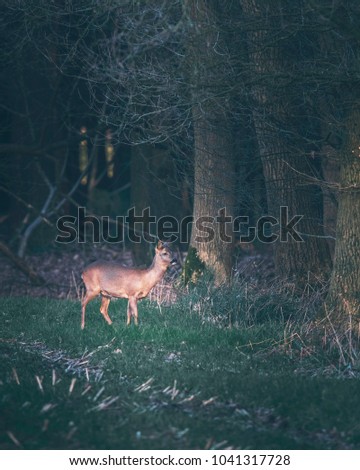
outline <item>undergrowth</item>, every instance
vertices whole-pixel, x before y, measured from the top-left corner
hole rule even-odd
[[[2,324],[0,339],[0,448],[50,449],[54,448],[97,449],[175,449],[179,448],[294,449],[352,449],[360,447],[360,413],[357,404],[360,389],[358,363],[359,340],[352,317],[352,328],[335,326],[329,314],[320,316],[322,297],[318,292],[293,293],[287,286],[275,283],[268,289],[239,282],[227,287],[215,288],[204,279],[185,291],[179,288],[176,301],[171,304],[146,300],[139,303],[140,327],[126,327],[126,300],[121,299],[110,303],[109,313],[114,322],[110,327],[99,312],[100,300],[89,303],[85,331],[80,330],[80,301],[27,298],[0,298],[0,313]]]
[[[326,286],[314,288],[308,286],[301,292],[295,291],[294,286],[276,280],[264,287],[246,282],[237,281],[227,286],[215,287],[204,275],[196,285],[186,289],[186,294],[182,292],[175,307],[198,315],[202,322],[209,323],[219,328],[233,328],[242,330],[252,328],[259,329],[266,328],[271,334],[274,341],[283,351],[290,355],[313,356],[318,360],[328,362],[338,368],[354,374],[360,366],[359,360],[360,344],[360,323],[358,318],[350,314],[339,322],[336,312],[330,312],[324,308],[324,299],[326,292]]]

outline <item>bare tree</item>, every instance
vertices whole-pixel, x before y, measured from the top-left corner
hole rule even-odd
[[[337,185],[338,212],[336,226],[336,236],[334,262],[329,291],[326,301],[326,313],[335,317],[335,321],[342,323],[348,329],[349,325],[357,330],[360,310],[360,236],[359,232],[360,220],[360,147],[359,143],[360,121],[360,97],[359,93],[360,71],[359,63],[360,53],[360,38],[358,29],[355,25],[360,21],[360,5],[356,2],[345,3],[338,1],[325,3],[322,8],[310,2],[312,6],[318,15],[318,22],[325,31],[322,44],[322,53],[327,59],[327,67],[328,73],[326,87],[332,92],[331,98],[333,105],[326,108],[327,112],[326,117],[328,122],[332,124],[331,131],[338,135],[338,163],[340,167],[340,178]]]
[[[295,19],[300,17],[301,11],[281,0],[277,1],[271,7],[261,0],[241,0],[245,15],[244,26],[248,32],[249,51],[251,62],[252,84],[254,119],[266,185],[269,214],[279,220],[280,206],[288,207],[290,218],[296,215],[303,216],[297,227],[303,241],[290,235],[274,244],[275,262],[278,275],[293,280],[302,287],[307,283],[326,279],[329,274],[331,262],[328,245],[323,233],[322,202],[322,193],[316,177],[315,163],[312,152],[315,148],[316,132],[311,136],[308,130],[315,126],[305,102],[306,94],[305,84],[296,76],[304,65],[296,54],[301,48],[301,36]],[[304,132],[304,122],[307,126]]]
[[[199,259],[213,272],[217,285],[229,281],[232,272],[234,239],[231,223],[226,224],[226,218],[232,221],[234,216],[235,196],[235,171],[234,132],[231,114],[231,95],[226,94],[234,79],[229,64],[230,54],[226,40],[226,34],[221,29],[221,21],[226,8],[221,2],[200,0],[195,2],[185,2],[191,29],[187,42],[192,94],[192,119],[194,131],[194,208],[193,212],[194,222],[190,246],[196,250]],[[211,232],[207,233],[206,225],[211,221]]]

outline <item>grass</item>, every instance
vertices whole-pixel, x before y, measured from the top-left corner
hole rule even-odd
[[[255,314],[250,300],[236,298],[236,291],[229,296],[195,290],[190,297],[183,298],[169,308],[145,301],[139,303],[140,327],[125,327],[126,300],[111,302],[109,314],[115,322],[109,327],[99,312],[99,301],[88,304],[86,329],[80,331],[80,302],[47,299],[13,298],[0,298],[1,333],[0,338],[0,448],[51,449],[225,449],[333,449],[360,448],[360,411],[358,405],[360,383],[355,373],[347,374],[347,365],[340,366],[336,355],[323,351],[317,343],[305,344],[300,331],[290,321],[297,312],[294,302],[282,303],[283,308],[277,311],[272,298],[261,305],[257,302]]]

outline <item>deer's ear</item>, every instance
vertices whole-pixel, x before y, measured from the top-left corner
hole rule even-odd
[[[157,249],[161,250],[164,246],[163,242],[160,240],[158,240]]]

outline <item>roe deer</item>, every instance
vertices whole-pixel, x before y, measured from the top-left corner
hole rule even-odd
[[[113,323],[108,314],[109,303],[112,297],[123,298],[128,298],[127,317],[127,325],[131,324],[131,317],[134,317],[135,324],[138,325],[138,319],[137,300],[146,297],[150,291],[163,277],[169,265],[175,264],[176,260],[171,250],[166,242],[159,241],[155,251],[155,256],[150,267],[144,269],[125,267],[115,263],[99,261],[93,263],[86,267],[82,274],[82,278],[86,288],[86,294],[82,301],[82,306],[81,329],[85,328],[85,312],[86,306],[90,300],[101,294],[102,300],[100,311],[109,325]]]

